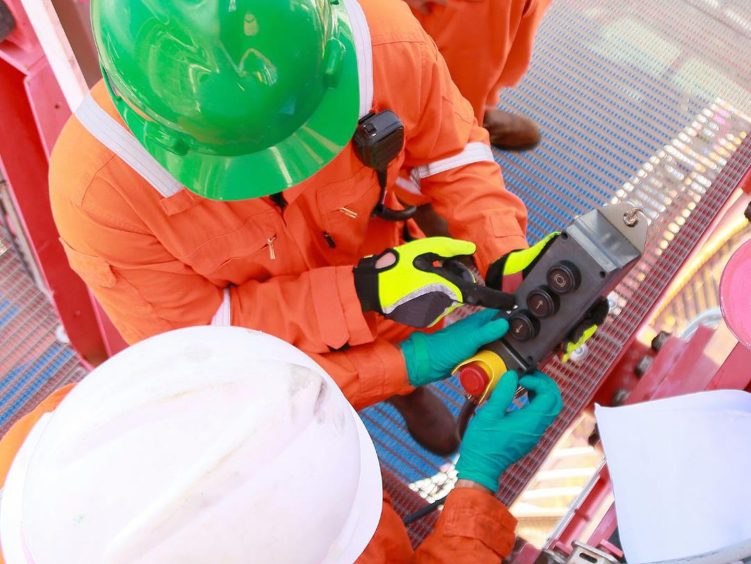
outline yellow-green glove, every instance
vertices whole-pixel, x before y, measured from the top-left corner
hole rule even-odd
[[[355,286],[363,311],[375,311],[397,322],[414,327],[430,327],[463,303],[499,309],[511,309],[515,304],[513,296],[478,284],[471,272],[455,259],[472,256],[477,247],[470,242],[443,237],[432,237],[412,241],[387,250],[380,254],[363,258],[354,270]]]
[[[510,252],[497,260],[489,267],[486,278],[486,282],[489,287],[510,293],[515,291],[543,254],[550,246],[561,232],[552,232],[533,246],[525,249]]]
[[[562,362],[567,362],[574,351],[583,345],[594,335],[597,330],[604,322],[609,312],[609,304],[607,298],[600,298],[590,309],[574,330],[569,333],[566,341],[562,344],[560,354]]]

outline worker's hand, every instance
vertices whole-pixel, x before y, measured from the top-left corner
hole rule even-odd
[[[499,312],[492,310],[485,310],[452,324],[437,332],[430,334],[415,332],[400,345],[406,363],[409,380],[413,386],[422,386],[448,377],[455,366],[475,354],[479,348],[486,344],[499,339],[505,335],[509,327],[505,318],[496,318]]]
[[[510,252],[500,258],[490,265],[486,278],[487,286],[509,293],[514,293],[526,276],[532,269],[538,260],[560,234],[559,232],[552,232],[530,248]]]
[[[409,6],[413,9],[418,11],[424,14],[429,14],[434,4],[443,5],[447,5],[447,0],[405,0]]]
[[[551,378],[539,372],[519,378],[515,372],[509,371],[503,375],[488,401],[478,409],[476,414],[470,422],[463,439],[456,468],[459,479],[478,483],[494,492],[498,489],[498,479],[508,467],[519,460],[532,450],[549,426],[561,411],[563,404],[558,386]],[[530,392],[530,403],[522,408],[507,412],[519,384]]]
[[[455,259],[471,256],[477,248],[473,243],[444,237],[432,237],[412,241],[387,250],[380,254],[363,258],[354,270],[355,286],[363,311],[376,311],[397,322],[414,327],[427,327],[433,325],[446,315],[464,303],[500,309],[510,309],[514,304],[513,296],[479,285],[470,271]]]
[[[561,359],[564,363],[568,361],[572,353],[587,342],[604,322],[609,312],[609,304],[607,298],[600,298],[587,313],[574,330],[568,335],[567,340],[561,345]]]

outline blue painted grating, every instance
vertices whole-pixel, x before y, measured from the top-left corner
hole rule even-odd
[[[31,409],[52,391],[72,381],[78,380],[84,376],[86,371],[69,345],[58,340],[60,323],[55,311],[46,296],[35,284],[13,244],[12,236],[4,228],[0,228],[0,436],[20,417]]]

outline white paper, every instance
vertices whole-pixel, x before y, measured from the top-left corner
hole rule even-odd
[[[716,390],[617,408],[596,406],[595,412],[613,486],[621,541],[629,564],[637,564],[687,558],[720,550],[751,539],[751,394],[742,391]]]

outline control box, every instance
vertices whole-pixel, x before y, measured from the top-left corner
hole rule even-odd
[[[517,306],[514,310],[498,314],[507,317],[511,329],[503,339],[486,345],[477,355],[461,364],[455,371],[467,393],[478,403],[486,398],[502,374],[507,370],[514,370],[521,374],[533,371],[555,354],[582,322],[590,310],[618,284],[641,257],[646,244],[649,226],[647,218],[637,209],[629,204],[615,204],[597,209],[578,217],[566,227],[541,256],[515,293]]]

